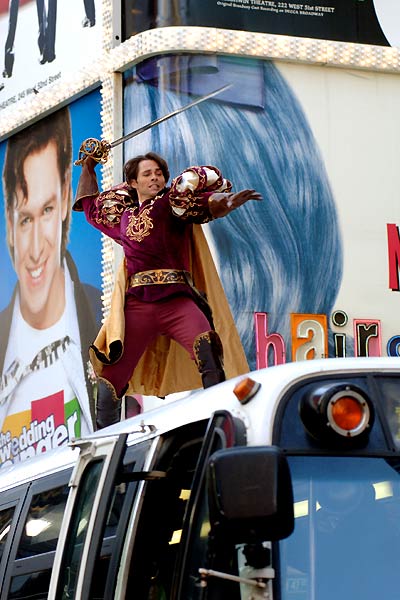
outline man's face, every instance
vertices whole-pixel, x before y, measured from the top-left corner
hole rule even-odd
[[[14,252],[14,265],[19,281],[21,311],[26,321],[35,328],[44,329],[54,324],[61,316],[65,306],[64,279],[60,255],[62,232],[62,223],[66,218],[68,206],[68,187],[60,180],[55,143],[51,142],[43,149],[28,156],[23,165],[23,173],[27,186],[27,197],[25,198],[21,188],[16,189],[16,200],[13,210],[8,215],[9,240]]]
[[[138,166],[137,180],[133,179],[129,181],[130,185],[137,190],[139,202],[152,198],[158,194],[165,186],[166,182],[160,166],[153,160],[147,159],[140,162]]]

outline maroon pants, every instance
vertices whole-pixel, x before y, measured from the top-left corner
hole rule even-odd
[[[119,396],[124,389],[147,346],[160,334],[170,337],[183,346],[194,361],[193,344],[195,339],[198,335],[211,329],[210,323],[204,314],[190,297],[182,295],[153,303],[140,301],[131,295],[127,295],[125,301],[125,330],[124,351],[119,361],[113,365],[108,365],[103,368],[102,377],[111,382]]]

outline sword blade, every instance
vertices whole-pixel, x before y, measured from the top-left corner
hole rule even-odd
[[[137,136],[142,133],[179,114],[207,100],[220,94],[224,91],[232,87],[232,84],[228,84],[212,92],[201,97],[196,100],[173,111],[129,133],[121,137],[114,141],[109,144],[110,148],[113,148],[130,139]]]

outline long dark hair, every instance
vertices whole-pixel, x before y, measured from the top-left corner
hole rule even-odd
[[[291,356],[291,313],[330,314],[340,287],[342,275],[342,244],[336,207],[323,160],[309,124],[298,99],[278,69],[272,62],[249,59],[235,59],[243,69],[254,69],[256,62],[260,65],[264,107],[247,107],[211,100],[180,114],[176,121],[170,120],[127,143],[126,150],[150,147],[169,153],[169,165],[175,176],[192,164],[215,165],[221,169],[223,176],[231,180],[236,190],[247,188],[256,189],[265,199],[261,202],[250,202],[225,218],[210,222],[210,230],[214,243],[215,257],[221,278],[250,366],[255,369],[254,312],[268,312],[270,332],[279,332],[285,339],[288,360]],[[125,89],[125,127],[128,132],[144,122],[155,120],[159,105],[171,112],[183,104],[181,95],[152,85],[135,82]],[[225,57],[218,57],[218,69],[223,73]]]

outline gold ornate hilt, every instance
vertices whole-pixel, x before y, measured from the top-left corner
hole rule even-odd
[[[107,141],[103,140],[99,140],[95,138],[86,138],[82,143],[79,150],[79,154],[78,159],[73,163],[78,166],[82,165],[86,158],[87,157],[91,157],[97,162],[103,164],[107,162],[111,148],[111,145]]]

